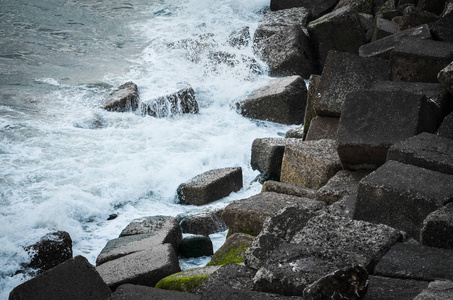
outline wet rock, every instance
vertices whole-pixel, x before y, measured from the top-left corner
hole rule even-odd
[[[429,82],[438,83],[437,74],[453,60],[453,44],[439,41],[414,39],[409,39],[394,48],[390,57],[390,76],[393,81]]]
[[[9,295],[9,300],[24,300],[28,299],[39,300],[59,300],[63,299],[70,300],[77,300],[81,299],[94,300],[105,300],[110,296],[111,292],[109,288],[92,265],[82,256],[76,256],[74,259],[70,259],[28,281],[25,282],[14,288]]]
[[[222,218],[228,226],[230,234],[237,233],[244,233],[257,236],[260,232],[266,219],[287,206],[291,206],[304,207],[313,211],[321,209],[324,205],[324,203],[306,198],[269,192],[265,192],[245,199],[231,202],[225,209]]]
[[[96,268],[102,278],[113,291],[120,285],[128,283],[149,286],[154,286],[160,280],[165,277],[180,271],[178,258],[174,250],[170,244],[160,244],[148,249],[130,254],[104,263]]]
[[[453,41],[453,30],[452,26],[453,22],[453,11],[449,11],[444,15],[439,20],[434,23],[430,25],[430,29],[435,39],[452,43]]]
[[[453,113],[450,113],[443,121],[436,134],[439,136],[447,138],[453,139]]]
[[[328,56],[326,62],[317,91],[316,97],[314,99],[313,106],[317,114],[321,116],[339,117],[342,111],[343,105],[347,95],[352,92],[368,88],[376,81],[388,80],[389,69],[387,61],[376,58],[364,58],[353,54],[331,51]]]
[[[307,141],[314,140],[326,139],[337,140],[337,133],[339,122],[339,118],[333,117],[326,117],[318,116],[311,120],[310,127],[308,131],[306,139]]]
[[[316,190],[308,188],[300,187],[293,185],[280,182],[274,181],[269,180],[264,183],[262,188],[262,192],[273,192],[307,198],[314,199],[316,195]]]
[[[208,266],[204,267],[191,269],[178,273],[169,276],[162,279],[156,284],[156,288],[191,293],[195,293],[200,285],[201,285],[215,272],[220,268],[217,266]]]
[[[453,272],[450,266],[453,262],[453,251],[448,249],[444,249],[429,247],[408,243],[397,243],[391,248],[376,266],[375,271],[376,275],[400,278],[406,278],[420,280],[430,281],[438,279],[447,279],[451,280],[453,277]]]
[[[285,9],[296,7],[304,7],[308,9],[315,18],[317,18],[327,13],[333,9],[338,2],[338,0],[271,0],[270,7],[271,11],[275,11]]]
[[[407,279],[405,280],[387,277],[375,276],[369,276],[368,278],[369,282],[366,295],[363,298],[363,300],[392,300],[396,299],[403,300],[412,300],[423,290],[428,286],[428,281],[411,280]]]
[[[254,237],[246,234],[240,233],[230,235],[225,242],[215,253],[212,257],[210,261],[207,265],[210,266],[220,266],[228,264],[234,264],[243,263],[245,255],[246,250],[250,247],[254,239]]]
[[[424,132],[418,135],[396,144],[391,147],[388,152],[387,159],[398,161],[402,163],[409,164],[439,172],[453,175],[453,140],[437,136],[437,135]]]
[[[320,140],[316,141],[308,141],[295,145],[290,145],[286,146],[282,162],[281,173],[281,182],[307,188],[318,189],[326,183],[337,172],[342,169],[341,162],[336,149],[337,145],[335,141],[331,140]]]
[[[251,40],[250,30],[251,29],[247,26],[244,27],[236,30],[231,33],[228,39],[228,43],[231,47],[235,47],[236,48],[241,49],[248,46]]]
[[[413,6],[409,6],[404,9],[403,16],[400,17],[399,24],[399,31],[405,30],[411,28],[425,24],[430,24],[437,21],[440,18],[434,14],[417,8]]]
[[[453,62],[452,62],[440,71],[437,76],[440,83],[449,91],[452,96],[453,94]]]
[[[278,178],[280,177],[282,161],[285,147],[290,144],[295,144],[303,142],[299,139],[275,138],[259,138],[254,140],[252,144],[251,159],[251,165],[253,170],[258,170],[262,173],[269,174],[274,177]]]
[[[321,76],[319,75],[311,75],[309,79],[308,89],[307,102],[305,110],[304,121],[304,138],[308,132],[310,124],[311,124],[311,120],[317,116],[317,115],[314,109],[313,104],[318,93],[317,91],[320,83],[321,81]]]
[[[220,199],[227,196],[232,192],[237,192],[243,187],[242,169],[238,166],[233,168],[229,168],[217,169],[205,172],[180,185],[177,191],[179,201],[183,204],[200,205],[206,204]]]
[[[147,300],[151,299],[168,300],[199,300],[200,296],[192,294],[175,291],[164,290],[156,288],[138,285],[129,284],[125,284],[118,287],[108,300]]]
[[[420,240],[423,245],[427,246],[440,248],[453,249],[453,203],[449,203],[443,207],[429,214],[423,222],[423,224],[420,235]]]
[[[182,49],[186,51],[185,57],[190,61],[195,63],[199,63],[202,56],[211,51],[218,45],[217,41],[214,38],[214,33],[204,33],[206,34],[201,34],[189,39],[184,39],[176,42],[170,43],[167,46],[170,50],[175,49],[181,50]]]
[[[62,231],[57,231],[45,235],[39,242],[25,248],[31,257],[31,260],[27,267],[44,271],[48,270],[64,262],[73,257],[72,244],[72,240],[68,232]]]
[[[344,168],[372,168],[385,163],[388,149],[394,144],[413,136],[425,130],[427,117],[427,100],[425,96],[401,91],[390,92],[384,91],[361,91],[348,94],[345,101],[338,131],[338,153]]]
[[[354,218],[371,222],[386,224],[407,232],[409,236],[418,240],[424,219],[432,212],[443,206],[451,200],[453,196],[453,186],[452,184],[453,176],[389,160],[386,164],[360,181]]]
[[[202,212],[188,213],[179,215],[176,217],[180,224],[181,229],[183,233],[189,233],[199,235],[208,235],[214,233],[225,231],[228,228],[221,218],[221,214],[222,214],[224,210],[218,209],[217,210]]]
[[[379,18],[376,18],[376,24],[371,41],[375,41],[386,37],[395,34],[398,30],[398,25],[392,21],[381,18],[377,17]],[[365,49],[361,47],[359,50],[359,54],[360,53],[361,49]]]
[[[213,255],[213,245],[211,240],[209,236],[199,235],[190,236],[183,238],[179,246],[178,252],[182,257],[189,258],[195,258],[205,256],[209,256]]]
[[[360,19],[356,11],[350,6],[346,6],[325,15],[309,23],[307,28],[317,47],[318,51],[318,57],[319,65],[323,67],[329,51],[332,50],[336,50],[342,52],[346,52],[354,54],[358,54],[359,47],[367,42],[365,32],[361,25]]]
[[[415,300],[445,300],[452,299],[453,297],[453,282],[449,280],[437,280],[430,283],[429,282],[428,288],[423,291],[418,295],[413,299]]]
[[[137,85],[132,82],[128,82],[119,86],[108,98],[102,108],[109,111],[115,111],[119,112],[132,111],[136,110],[138,107],[138,100],[139,98]]]
[[[267,86],[257,90],[249,97],[245,100],[236,103],[236,106],[242,115],[249,118],[269,121],[284,124],[302,124],[306,104],[307,90],[304,80],[299,76],[291,76],[272,80]]]
[[[335,10],[345,6],[350,5],[359,13],[370,14],[372,14],[373,2],[373,0],[340,0],[338,4],[336,5]]]
[[[428,25],[423,25],[416,27],[399,32],[364,45],[359,48],[359,55],[363,57],[378,57],[384,59],[390,59],[390,54],[393,49],[408,39],[431,39],[431,34]]]

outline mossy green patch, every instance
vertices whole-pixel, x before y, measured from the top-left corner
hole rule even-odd
[[[201,284],[208,279],[208,275],[204,275],[184,276],[184,272],[180,272],[169,276],[161,280],[157,283],[155,287],[162,289],[193,293],[197,288]]]
[[[228,251],[224,253],[220,253],[217,255],[215,255],[207,265],[208,266],[220,266],[228,264],[236,264],[244,262],[244,258],[246,250],[250,247],[250,243],[242,243],[238,245],[237,245],[233,248],[229,249]]]

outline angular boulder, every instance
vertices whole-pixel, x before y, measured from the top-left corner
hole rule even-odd
[[[369,276],[368,278],[369,282],[366,295],[363,298],[363,300],[392,300],[396,299],[401,300],[412,300],[422,291],[428,287],[428,281],[410,280],[404,280],[395,278],[376,276]]]
[[[262,192],[274,192],[289,195],[308,198],[313,199],[316,197],[316,190],[308,188],[300,187],[293,185],[275,181],[269,180],[264,183],[262,188]]]
[[[19,285],[12,290],[9,296],[9,300],[45,300],[59,300],[63,299],[70,300],[78,300],[82,299],[93,300],[105,300],[110,296],[111,291],[94,267],[82,256],[77,256],[73,259],[70,259],[63,263],[39,275],[34,278]]]
[[[147,300],[151,299],[168,300],[200,300],[200,296],[193,294],[175,291],[164,290],[156,288],[145,286],[129,284],[125,284],[118,287],[108,300]]]
[[[429,283],[428,288],[423,291],[412,300],[445,300],[452,299],[453,297],[453,281],[449,280],[436,280],[434,281]]]
[[[285,9],[296,7],[304,7],[310,10],[310,11],[315,18],[318,18],[323,15],[332,10],[338,2],[340,0],[271,0],[270,7],[271,11],[275,11]]]
[[[199,235],[194,235],[192,236],[188,236],[184,238],[179,245],[178,254],[183,257],[188,258],[196,258],[204,256],[209,256],[213,255],[213,245],[211,240],[209,236]]]
[[[426,24],[430,24],[436,22],[439,18],[437,15],[420,9],[413,6],[407,6],[403,11],[403,15],[398,19],[399,31],[400,31],[415,27],[421,25]]]
[[[453,62],[452,62],[449,64],[440,71],[437,76],[439,82],[453,95]]]
[[[453,139],[453,113],[450,113],[443,121],[441,124],[441,125],[436,133],[439,136],[451,139]]]
[[[177,190],[178,198],[181,204],[202,205],[215,201],[227,196],[232,192],[237,192],[242,188],[243,184],[242,169],[238,166],[233,168],[229,168],[217,169],[205,172],[180,185]]]
[[[398,25],[392,21],[377,17],[376,20],[376,24],[371,41],[373,42],[381,39],[396,33],[398,30]],[[363,47],[367,47],[365,45],[358,49],[360,54],[362,50],[363,52]]]
[[[453,195],[453,176],[389,160],[386,164],[360,181],[354,218],[355,219],[384,224],[407,232],[409,236],[418,240],[424,219],[432,212],[442,207],[452,199]]]
[[[328,56],[325,65],[313,104],[314,109],[319,116],[340,117],[346,96],[351,92],[365,89],[371,86],[373,82],[377,81],[388,80],[389,69],[388,65],[388,61],[376,58],[365,58],[349,53],[342,53],[331,51]]]
[[[303,139],[304,138],[308,132],[309,127],[312,119],[316,117],[317,115],[314,109],[313,104],[317,95],[317,90],[319,85],[321,81],[321,76],[319,75],[311,75],[309,79],[308,87],[307,102],[305,110],[303,131],[304,133]]]
[[[420,235],[420,240],[423,245],[427,246],[440,248],[453,249],[453,203],[449,203],[443,207],[429,214],[423,223]]]
[[[138,102],[139,98],[137,85],[132,82],[128,82],[119,86],[108,98],[102,108],[109,111],[115,111],[119,112],[132,111],[136,110],[138,107]]]
[[[307,141],[314,140],[326,139],[337,140],[337,133],[339,122],[339,118],[333,117],[327,117],[317,116],[311,121],[306,138]]]
[[[165,236],[162,243],[169,243],[176,247],[180,242],[182,238],[181,234],[181,230],[177,221],[176,218],[169,216],[153,216],[149,217],[144,217],[135,219],[128,224],[120,233],[119,237],[123,237],[132,235],[143,234],[148,234],[161,235]]]
[[[183,292],[190,293],[195,293],[200,285],[204,283],[208,278],[211,275],[220,268],[217,266],[208,266],[204,267],[191,269],[174,274],[169,276],[162,279],[156,284],[156,288]]]
[[[357,192],[359,181],[370,173],[367,171],[355,171],[341,170],[334,175],[327,183],[316,192],[316,200],[325,202],[327,205],[332,204],[340,200],[347,195],[351,195]]]
[[[246,234],[240,233],[235,233],[228,237],[225,242],[216,252],[212,257],[207,266],[220,266],[228,264],[234,264],[243,263],[246,251],[252,244],[254,237]]]
[[[289,145],[285,148],[281,170],[281,182],[307,188],[318,189],[326,183],[337,172],[342,169],[341,162],[336,149],[338,144],[332,140],[319,140],[315,141],[306,141],[297,145]]]
[[[289,130],[285,133],[285,138],[294,138],[303,139],[304,137],[304,126],[300,126],[300,127],[293,128]]]
[[[225,231],[228,228],[221,218],[221,214],[222,214],[224,210],[218,209],[217,210],[202,212],[188,213],[179,215],[176,217],[179,222],[181,229],[183,233],[189,233],[199,235],[208,235],[214,233]]]
[[[444,15],[437,21],[430,25],[430,29],[435,39],[452,43],[453,41],[453,31],[452,27],[453,21],[453,11],[449,11]]]
[[[301,124],[303,120],[306,103],[307,91],[305,83],[302,77],[298,76],[291,76],[272,80],[267,86],[256,90],[250,97],[235,104],[242,115],[249,118],[269,121],[284,124]]]
[[[334,10],[336,10],[340,8],[345,6],[350,5],[359,13],[368,14],[372,14],[373,2],[375,1],[371,0],[340,0],[338,4],[336,6]]]

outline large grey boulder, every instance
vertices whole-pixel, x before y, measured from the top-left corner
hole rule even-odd
[[[395,81],[428,82],[438,83],[437,77],[438,73],[450,63],[453,61],[453,44],[440,41],[413,39],[409,39],[394,48],[390,56],[390,73],[391,79]]]
[[[357,12],[350,6],[345,6],[321,17],[309,23],[307,28],[318,49],[319,64],[323,67],[329,51],[332,50],[336,50],[342,52],[346,52],[354,54],[358,54],[359,47],[367,42],[366,34],[362,26]]]
[[[452,299],[453,297],[453,281],[449,280],[436,280],[434,281],[429,283],[428,288],[423,291],[412,300],[445,300]]]
[[[351,195],[357,192],[358,188],[359,181],[370,173],[367,171],[355,171],[341,170],[334,175],[327,183],[316,192],[316,200],[324,202],[328,204],[332,204],[340,200],[347,195]]]
[[[230,264],[236,264],[243,263],[246,251],[252,244],[254,240],[254,237],[250,235],[241,233],[236,233],[229,236],[228,237],[223,245],[216,251],[207,265],[208,266],[220,266]]]
[[[181,240],[181,231],[178,223],[175,217],[168,216],[153,216],[149,217],[144,217],[135,219],[128,224],[120,233],[119,237],[123,237],[132,235],[143,234],[148,234],[161,235],[165,236],[163,243],[170,243],[176,247]]]
[[[429,214],[425,220],[423,221],[423,225],[420,234],[420,240],[423,245],[433,247],[442,248],[453,249],[453,203],[449,203],[443,207]]]
[[[387,159],[413,165],[443,173],[453,175],[453,140],[437,136],[437,135],[424,132],[399,143],[393,145],[389,150],[387,155]]]
[[[147,300],[151,299],[168,300],[199,300],[200,296],[193,294],[175,291],[165,290],[146,286],[130,284],[125,284],[118,287],[108,300]]]
[[[119,86],[107,99],[103,106],[104,109],[110,111],[124,112],[127,111],[136,110],[138,107],[138,102],[139,98],[137,85],[132,82],[128,82]]]
[[[363,300],[392,300],[396,299],[401,300],[412,300],[422,291],[428,287],[428,281],[410,280],[408,279],[404,280],[395,278],[376,276],[369,276],[368,278],[369,282],[366,295],[363,298]]]
[[[438,73],[437,77],[440,83],[453,95],[453,62],[452,62],[445,67]]]
[[[354,218],[356,219],[385,224],[404,231],[414,238],[419,239],[423,221],[432,212],[443,206],[451,200],[453,196],[453,176],[389,160],[386,164],[360,181]]]
[[[388,61],[376,58],[364,58],[353,54],[331,51],[327,57],[325,65],[313,104],[314,109],[318,115],[335,117],[339,117],[342,111],[343,105],[347,95],[352,92],[368,88],[376,81],[388,80],[389,69],[388,66]]]
[[[438,279],[453,279],[453,271],[450,266],[453,262],[453,251],[449,249],[443,249],[423,246],[411,243],[397,243],[385,254],[375,268],[375,274],[381,276],[412,279],[430,281]]]
[[[453,139],[453,113],[451,113],[446,117],[445,117],[438,130],[436,133],[439,136],[451,139]]]
[[[223,231],[224,231],[228,228],[221,218],[221,214],[223,213],[223,209],[215,209],[217,210],[188,213],[181,214],[175,217],[179,222],[181,229],[183,233],[188,233],[200,235],[207,235]]]
[[[365,168],[382,165],[386,160],[388,150],[392,145],[424,131],[426,127],[427,103],[427,97],[402,91],[389,92],[385,91],[359,91],[348,94],[345,101],[338,131],[338,153],[345,168]]]
[[[268,85],[259,89],[246,99],[235,104],[243,116],[250,118],[269,121],[284,124],[301,124],[303,121],[305,108],[306,104],[307,90],[305,83],[302,77],[298,76],[291,76],[272,80]]]
[[[178,198],[181,204],[202,205],[215,201],[227,196],[232,192],[237,192],[242,188],[243,184],[242,169],[239,167],[235,167],[231,168],[227,168],[211,170],[196,176],[187,182],[180,185],[177,190]]]
[[[286,183],[307,188],[318,189],[326,183],[337,172],[342,169],[341,162],[336,149],[337,145],[335,141],[331,140],[319,140],[315,141],[305,141],[299,144],[286,146],[282,162],[281,175],[280,181]]]
[[[274,192],[284,194],[291,195],[313,199],[316,197],[316,190],[308,188],[300,187],[293,185],[275,181],[269,180],[264,183],[262,188],[262,192]]]
[[[156,284],[156,288],[179,291],[184,292],[191,293],[195,293],[201,284],[207,280],[212,274],[216,272],[219,268],[218,266],[203,266],[205,267],[194,268],[183,271],[166,277],[161,280]]]
[[[106,300],[112,292],[93,266],[82,256],[77,256],[73,259],[70,259],[63,263],[39,275],[34,278],[19,285],[12,290],[9,296],[9,300],[59,300],[63,299],[70,300],[78,300],[82,299],[91,300]]]
[[[345,6],[350,5],[359,13],[368,14],[372,14],[373,2],[375,1],[371,0],[340,0],[338,4],[336,6],[334,10],[340,9],[340,8]]]
[[[312,14],[316,19],[323,15],[332,10],[338,2],[338,0],[271,0],[270,7],[271,11],[274,11],[296,7],[303,7],[309,9]]]
[[[228,226],[230,234],[236,233],[240,233],[240,232],[256,236],[261,232],[264,223],[266,219],[285,207],[290,206],[304,207],[307,209],[315,211],[321,209],[325,204],[321,202],[306,198],[269,192],[265,192],[245,199],[231,202],[224,210],[222,218]]]
[[[178,258],[173,248],[170,244],[156,245],[149,249],[133,253],[104,263],[96,267],[102,278],[113,291],[119,286],[127,283],[143,285],[152,287],[160,280],[165,277],[180,271]]]
[[[311,123],[307,133],[306,139],[307,141],[314,140],[326,139],[337,140],[337,133],[339,122],[339,118],[335,117],[326,117],[318,116],[311,120]]]

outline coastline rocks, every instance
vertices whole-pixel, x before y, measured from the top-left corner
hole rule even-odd
[[[70,259],[47,271],[21,284],[13,289],[9,296],[9,300],[59,300],[63,299],[70,300],[78,300],[82,299],[91,300],[105,300],[110,296],[111,292],[109,288],[93,266],[83,256],[77,256],[73,259]]]
[[[375,276],[368,276],[369,282],[366,295],[363,298],[363,300],[392,300],[396,299],[401,300],[412,300],[422,291],[427,288],[428,282],[424,281],[414,280],[405,280],[387,277]]]
[[[180,185],[177,190],[177,196],[181,204],[200,205],[206,204],[220,199],[227,196],[232,192],[238,192],[243,186],[242,170],[239,166],[233,168],[226,168],[211,170],[196,176],[187,182]]]
[[[327,183],[316,192],[316,200],[324,202],[329,205],[334,203],[342,199],[343,197],[357,193],[359,181],[370,173],[367,171],[355,171],[341,170],[334,175]]]
[[[204,256],[209,256],[213,255],[213,245],[211,240],[209,236],[199,235],[193,235],[195,236],[190,236],[183,238],[179,246],[178,251],[179,255],[186,258],[196,258]]]
[[[247,249],[251,246],[253,241],[254,241],[254,237],[246,234],[240,233],[236,233],[231,235],[227,238],[225,242],[216,252],[206,266],[220,266],[230,264],[238,264],[244,262],[245,253]]]
[[[453,203],[449,203],[443,207],[429,214],[423,222],[423,226],[421,230],[420,237],[420,241],[423,245],[433,247],[449,249],[453,249]]]
[[[125,284],[118,287],[108,300],[147,300],[151,299],[168,300],[200,300],[200,296],[176,291],[165,290],[157,288],[150,287],[138,285],[129,284]]]
[[[372,14],[373,2],[375,1],[371,0],[340,0],[338,4],[336,6],[334,10],[340,9],[340,8],[345,6],[350,5],[359,13],[368,14]]]
[[[436,134],[439,136],[447,138],[453,139],[453,113],[451,113],[446,117],[445,117],[438,130]]]
[[[221,232],[227,230],[227,226],[226,225],[221,218],[221,214],[223,213],[223,209],[217,209],[212,211],[200,212],[181,214],[176,217],[183,233],[189,233],[199,235],[208,235],[214,233]]]
[[[171,275],[162,279],[156,284],[156,288],[183,292],[190,293],[195,293],[200,285],[204,283],[211,275],[220,268],[217,266],[208,266],[204,267],[191,269]]]
[[[453,41],[453,30],[451,25],[453,24],[453,11],[450,11],[445,14],[437,21],[435,23],[431,24],[430,29],[435,39],[452,43]]]
[[[109,111],[124,112],[138,109],[138,100],[139,98],[137,85],[132,82],[128,82],[119,86],[108,98],[102,108]]]
[[[326,117],[318,116],[311,120],[310,126],[308,130],[307,135],[305,141],[325,139],[337,140],[337,134],[339,122],[339,118],[333,117]]]
[[[313,16],[317,18],[332,10],[338,2],[338,0],[270,0],[270,7],[271,11],[275,11],[279,10],[292,8],[297,7],[303,7],[309,9]]]
[[[257,90],[249,97],[245,100],[236,103],[237,108],[243,116],[254,119],[264,120],[284,124],[302,124],[306,104],[307,90],[304,80],[299,76],[291,76],[272,80],[268,85]]]

